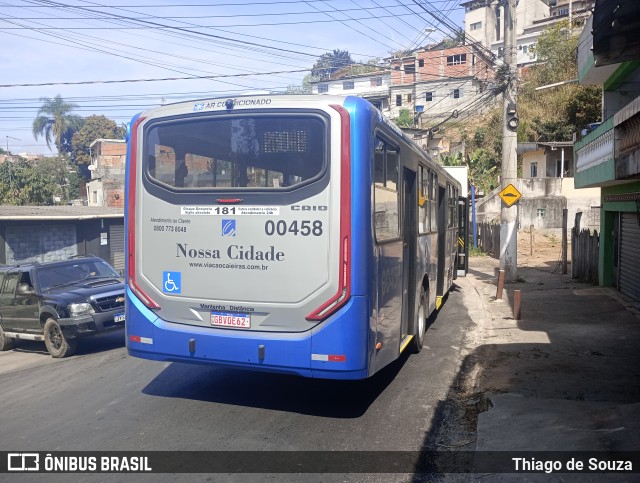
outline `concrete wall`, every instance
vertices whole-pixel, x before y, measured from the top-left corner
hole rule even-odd
[[[562,210],[567,207],[568,213],[568,228],[573,227],[575,216],[578,211],[583,212],[581,226],[599,229],[599,218],[595,213],[599,213],[600,200],[600,188],[575,189],[573,178],[533,178],[525,179],[519,178],[515,184],[522,196],[518,203],[518,229],[525,229],[532,225],[538,230],[562,228]],[[497,194],[501,189],[497,189],[478,202],[476,206],[476,217],[478,222],[484,222],[499,221],[502,201]]]
[[[4,224],[3,230],[4,246],[4,253],[0,254],[1,263],[10,264],[32,262],[45,262],[63,260],[78,254],[78,245],[75,226],[73,222],[66,221],[62,223],[49,222],[31,223],[12,222]]]
[[[106,218],[104,219],[70,220],[14,220],[0,221],[0,264],[9,264],[31,262],[45,262],[63,260],[76,255],[95,255],[113,264],[116,269],[123,270],[124,264],[114,260],[112,246],[124,247],[124,240],[112,240],[107,236],[112,226],[122,227],[124,223],[124,218]]]
[[[523,165],[522,174],[522,178],[532,178],[531,167],[532,163],[537,163],[537,177],[543,177],[543,175],[546,171],[546,158],[544,149],[537,149],[539,150],[531,151],[522,154],[522,167]]]

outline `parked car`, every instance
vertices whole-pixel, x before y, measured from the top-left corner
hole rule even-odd
[[[17,339],[44,341],[48,351],[55,358],[67,357],[75,352],[78,339],[123,328],[125,319],[124,304],[124,283],[119,273],[104,260],[93,256],[80,256],[63,261],[24,264],[0,267],[0,351],[11,349]]]

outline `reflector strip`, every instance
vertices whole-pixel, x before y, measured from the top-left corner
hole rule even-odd
[[[132,335],[129,336],[130,341],[140,343],[149,344],[153,344],[153,340],[150,338],[143,337]]]
[[[331,362],[346,362],[346,355],[338,355],[316,354],[311,354],[311,359],[316,361]]]

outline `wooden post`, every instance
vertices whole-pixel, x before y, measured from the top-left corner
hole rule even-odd
[[[579,258],[577,253],[579,245],[580,224],[582,212],[577,212],[575,217],[574,226],[572,230],[572,278],[578,278],[578,268],[576,263]],[[574,247],[574,235],[575,237],[575,242],[576,242]]]
[[[534,225],[530,225],[530,255],[532,258],[533,254],[534,235],[534,233],[533,235]]]
[[[562,228],[562,274],[567,274],[567,235],[568,213],[568,209],[563,209]]]
[[[521,291],[519,290],[514,290],[514,319],[517,320],[521,320]]]
[[[496,300],[501,300],[502,298],[503,289],[505,280],[505,270],[500,268],[498,278],[496,297]]]

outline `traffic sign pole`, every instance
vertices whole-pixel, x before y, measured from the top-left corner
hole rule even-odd
[[[516,0],[508,0],[503,3],[504,7],[504,62],[508,67],[509,74],[503,102],[503,129],[501,182],[503,187],[503,193],[517,178],[517,136],[516,131],[518,124],[516,99],[517,93],[517,55],[515,39]],[[517,207],[514,200],[510,205],[506,201],[501,210],[500,245],[500,267],[505,270],[506,281],[515,281],[517,277]]]

